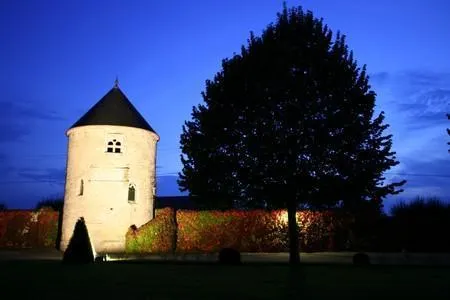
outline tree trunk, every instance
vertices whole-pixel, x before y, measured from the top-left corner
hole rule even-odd
[[[299,246],[299,237],[298,226],[296,216],[297,208],[295,199],[290,199],[287,206],[288,214],[288,222],[289,244],[289,261],[290,265],[297,265],[300,263]]]

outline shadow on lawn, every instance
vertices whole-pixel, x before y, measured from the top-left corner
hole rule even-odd
[[[102,262],[102,264],[127,265],[142,265],[147,266],[156,265],[179,266],[199,266],[223,268],[251,268],[278,267],[292,270],[291,272],[298,275],[303,270],[308,269],[327,270],[325,269],[342,270],[357,270],[365,272],[385,272],[401,270],[427,270],[431,269],[448,270],[450,275],[450,267],[443,265],[385,265],[381,264],[375,265],[374,264],[368,265],[365,264],[361,265],[327,263],[302,263],[298,266],[292,267],[286,262],[264,262],[258,261],[246,262],[236,265],[224,265],[216,261],[210,261],[174,260],[159,260],[137,259],[131,259],[127,260],[118,260]]]

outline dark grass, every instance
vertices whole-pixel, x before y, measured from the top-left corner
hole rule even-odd
[[[65,265],[56,261],[1,261],[0,266],[0,299],[234,299],[402,299],[449,299],[450,269],[442,267],[380,266],[357,267],[349,265],[303,265],[295,270],[284,264],[245,264],[241,266],[223,266],[207,263],[196,264],[190,263],[113,262],[85,265]]]

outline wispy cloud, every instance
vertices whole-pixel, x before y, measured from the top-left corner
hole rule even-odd
[[[31,132],[30,128],[24,125],[16,124],[7,124],[7,122],[1,121],[0,122],[0,143],[9,142],[13,142],[18,141],[24,136],[25,136]]]
[[[57,114],[57,113],[46,108],[32,103],[33,102],[22,102],[4,101],[0,101],[1,114],[3,118],[4,117],[12,119],[19,118],[33,119],[46,120],[66,120],[62,117]]]
[[[45,169],[23,169],[18,172],[18,174],[21,178],[30,179],[34,181],[39,182],[53,183],[59,185],[64,185],[65,175],[65,169],[53,168],[49,168]]]
[[[2,174],[2,177],[5,178],[13,171],[14,171],[14,169],[10,164],[8,155],[4,153],[0,153],[0,174]]]
[[[394,136],[393,148],[397,153],[400,164],[389,172],[402,175],[387,175],[388,180],[408,179],[402,198],[413,198],[418,195],[434,195],[448,198],[450,194],[450,188],[446,188],[450,179],[450,162],[450,156],[447,151],[446,143],[448,139],[445,129],[450,126],[445,114],[450,112],[450,73],[442,73],[422,71],[411,71],[398,73],[379,73],[371,75],[371,83],[378,96],[377,98],[378,110],[386,111],[386,120],[391,126],[389,130]]]
[[[36,121],[61,121],[66,119],[57,114],[57,113],[39,105],[31,102],[17,101],[0,101],[0,143],[5,142],[14,142],[19,140],[24,136],[28,135],[33,129],[33,123]]]

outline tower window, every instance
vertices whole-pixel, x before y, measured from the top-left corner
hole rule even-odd
[[[122,151],[121,152],[122,147],[121,142],[115,139],[113,140],[108,142],[107,147],[107,152],[110,153],[121,153]]]
[[[128,189],[128,201],[131,202],[135,202],[135,195],[136,191],[134,185],[130,185]]]
[[[82,179],[80,183],[79,196],[82,196],[84,192],[84,182]]]
[[[111,153],[112,151],[113,153],[113,142],[111,141],[109,142],[108,143],[107,152]]]
[[[116,142],[115,145],[115,150],[114,148],[115,153],[119,153],[121,152],[121,148],[119,147],[121,147],[121,143],[120,142]]]

